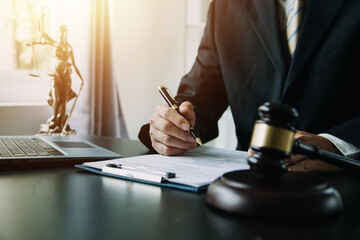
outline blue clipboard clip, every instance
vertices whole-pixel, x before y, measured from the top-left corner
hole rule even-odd
[[[102,168],[102,172],[105,173],[111,174],[128,178],[138,179],[148,181],[156,182],[161,183],[166,180],[171,178],[175,178],[176,174],[172,172],[163,172],[152,170],[146,167],[142,166],[136,166],[136,167],[121,165],[123,164],[107,164],[106,166]]]

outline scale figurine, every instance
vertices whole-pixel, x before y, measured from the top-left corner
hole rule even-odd
[[[32,47],[32,56],[31,69],[29,75],[33,77],[39,77],[37,58],[35,48],[36,45],[46,45],[50,46],[50,63],[53,59],[54,64],[49,64],[49,66],[55,65],[53,67],[49,67],[48,75],[52,77],[51,89],[49,95],[48,103],[52,108],[53,112],[53,116],[48,119],[46,124],[41,124],[39,135],[74,135],[76,134],[75,130],[70,129],[68,123],[82,88],[84,82],[80,72],[75,63],[72,46],[67,41],[67,34],[68,30],[66,25],[62,25],[58,27],[58,34],[59,40],[56,41],[44,32],[44,13],[42,8],[42,14],[38,21],[39,29],[41,33],[40,37],[38,41],[31,41],[27,43],[27,46]],[[77,95],[71,88],[72,82],[71,76],[72,70],[72,66],[81,80],[81,84]],[[75,97],[73,105],[69,113],[66,110],[66,103]]]

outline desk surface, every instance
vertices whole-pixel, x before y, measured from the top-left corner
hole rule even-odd
[[[339,190],[344,202],[344,210],[340,218],[297,222],[251,219],[244,217],[231,216],[217,212],[207,206],[205,199],[205,194],[198,194],[105,177],[89,173],[72,167],[64,168],[29,170],[6,172],[0,172],[0,239],[8,240],[17,239],[159,239],[304,239],[359,239],[360,233],[360,193],[359,189],[360,177],[349,173],[339,173],[334,175],[322,176]],[[146,149],[137,141],[99,137],[90,137],[88,140],[128,157],[146,153]]]

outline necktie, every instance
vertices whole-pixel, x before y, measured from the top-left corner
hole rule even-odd
[[[293,7],[288,16],[287,24],[286,26],[286,30],[288,42],[289,50],[292,58],[294,54],[298,40],[298,37],[300,33],[302,22],[304,10],[304,2],[300,0],[296,0]]]

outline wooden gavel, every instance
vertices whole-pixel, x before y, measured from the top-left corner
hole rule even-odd
[[[260,106],[258,111],[261,119],[255,123],[252,137],[250,147],[254,154],[248,158],[248,162],[252,170],[270,176],[278,176],[287,172],[287,167],[284,162],[284,159],[290,157],[291,153],[301,154],[313,159],[319,159],[344,169],[356,170],[360,170],[360,162],[354,159],[346,157],[326,151],[320,149],[316,146],[311,146],[303,143],[299,140],[294,139],[296,130],[295,126],[299,119],[297,111],[290,106],[279,103],[271,103],[267,102]]]

